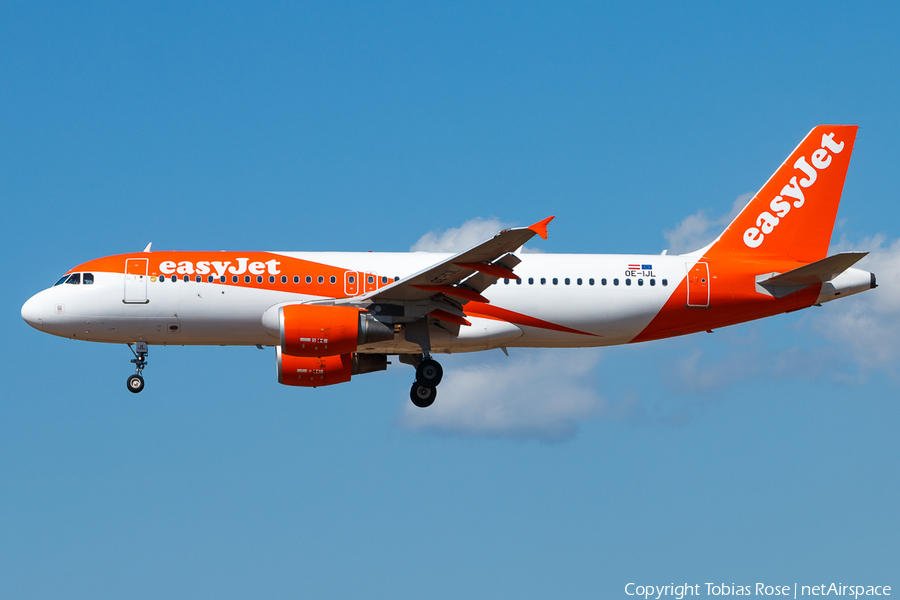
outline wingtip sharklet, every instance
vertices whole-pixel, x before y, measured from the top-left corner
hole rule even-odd
[[[547,229],[548,225],[556,216],[550,216],[528,227],[528,228],[536,233],[543,239],[548,239],[548,233]]]

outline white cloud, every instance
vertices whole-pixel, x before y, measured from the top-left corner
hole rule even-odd
[[[426,233],[410,248],[411,251],[436,252],[460,252],[491,238],[503,229],[510,228],[510,224],[504,223],[495,218],[484,219],[477,217],[463,223],[460,227],[448,229],[444,231],[436,230]]]
[[[747,345],[735,346],[732,342],[737,335],[731,330],[732,336],[717,334],[722,338],[708,352],[695,347],[689,354],[663,366],[667,373],[666,384],[673,393],[688,396],[699,394],[715,394],[727,388],[750,380],[763,381],[795,379],[799,378],[808,380],[823,377],[827,371],[834,380],[842,378],[830,372],[828,366],[838,355],[833,348],[819,346],[806,340],[803,346],[797,345],[784,349],[772,349],[761,339],[755,336]],[[794,331],[785,331],[784,336],[798,336]],[[801,339],[805,333],[800,332]]]
[[[731,210],[728,214],[717,216],[709,216],[705,209],[686,217],[671,230],[664,231],[663,235],[668,243],[668,251],[673,254],[680,254],[694,251],[704,247],[713,241],[724,229],[734,219],[753,197],[753,193],[746,193],[737,197],[732,206]]]
[[[556,441],[569,438],[577,432],[580,421],[604,415],[613,416],[617,409],[609,406],[597,392],[596,373],[601,351],[584,349],[566,350],[542,350],[514,349],[511,358],[501,357],[489,364],[481,364],[446,370],[435,403],[427,409],[419,409],[408,403],[400,419],[400,424],[412,430],[477,437],[499,437]]]
[[[881,234],[854,244],[842,237],[840,243],[831,252],[852,250],[869,251],[869,255],[855,266],[875,273],[879,287],[855,296],[825,304],[823,308],[828,311],[828,318],[816,319],[812,326],[817,333],[840,346],[845,360],[848,355],[857,363],[861,371],[883,370],[895,377],[900,376],[895,367],[900,358],[900,239],[889,241]]]

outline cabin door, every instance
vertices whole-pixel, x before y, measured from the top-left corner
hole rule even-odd
[[[708,308],[710,299],[709,278],[708,264],[704,262],[699,262],[690,267],[688,272],[687,291],[687,306],[697,308]]]
[[[130,258],[126,260],[125,273],[124,303],[147,303],[147,276],[149,259],[145,258]]]

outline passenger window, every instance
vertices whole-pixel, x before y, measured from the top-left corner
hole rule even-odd
[[[259,275],[257,277],[257,283],[263,283],[263,276]]]
[[[209,283],[213,283],[214,281],[214,277],[213,275],[209,275],[208,278],[207,277]]]
[[[505,278],[504,280],[504,284],[508,285],[510,281],[508,278]]]
[[[553,285],[557,285],[558,284],[558,280],[557,278],[553,278],[552,281]]]
[[[643,278],[637,280],[639,286],[643,286],[644,284],[644,282]]]
[[[270,284],[275,283],[275,277],[270,275],[268,280]]]
[[[613,283],[614,286],[618,286],[619,284],[619,280],[618,278],[614,278]]]
[[[400,278],[399,276],[395,276],[394,279],[395,283],[397,280],[398,282]]]
[[[245,283],[251,283],[251,276],[247,275],[245,275],[244,280]]]
[[[282,275],[281,279],[281,283],[283,284],[287,283],[287,277],[283,275]]]
[[[546,278],[541,278],[540,281],[541,285],[545,285],[546,283]]]
[[[566,285],[570,285],[570,280],[569,278],[565,278],[564,282],[565,284]]]
[[[226,281],[226,276],[223,275],[219,277],[221,283],[225,283]]]
[[[655,287],[656,283],[655,279],[650,279],[650,285]]]
[[[195,277],[195,282],[199,282],[198,283],[202,282],[202,276],[198,275],[197,275]]]
[[[627,286],[630,286],[631,284],[631,280],[630,278],[626,278],[625,282]]]
[[[190,277],[188,275],[184,275],[183,277],[183,281],[185,282],[189,282],[190,281]]]
[[[80,284],[80,273],[76,273],[71,275],[70,275],[66,281],[64,282],[67,284],[72,284],[76,285]]]
[[[606,278],[602,278],[601,280],[601,284],[604,286],[608,285],[607,284],[607,280]]]
[[[576,281],[577,285],[582,285],[582,279],[580,278],[579,277]]]
[[[348,277],[348,283],[351,284],[355,283],[355,277],[351,275],[351,276]]]
[[[369,284],[373,284],[374,282],[374,277],[372,276],[368,276],[367,279],[367,283]]]
[[[312,279],[311,276],[306,276],[305,281],[307,284],[311,284],[312,283]]]
[[[386,284],[388,283],[388,279],[386,276],[382,276],[381,280],[382,284]]]
[[[662,279],[662,284],[663,286],[667,286],[667,279]]]
[[[293,278],[293,283],[295,284],[299,284],[300,280],[300,277],[295,275]]]
[[[322,276],[318,276],[317,281],[319,284],[323,284],[324,282],[324,277]]]
[[[94,282],[94,277],[92,273],[84,273],[83,276],[83,284],[88,285],[93,284]]]
[[[172,274],[171,279],[172,282],[176,282],[177,280],[177,276]],[[223,283],[224,281],[224,276],[223,278]]]
[[[523,284],[522,283],[522,279],[521,278],[517,278],[516,280],[516,284],[519,285]]]
[[[330,278],[330,282],[331,284],[335,284],[336,282],[336,278],[335,276],[331,276]]]
[[[232,282],[234,283],[238,283],[239,279],[240,278],[236,275],[233,275],[232,278]]]
[[[530,277],[528,280],[529,285],[533,285],[534,283],[534,278]]]

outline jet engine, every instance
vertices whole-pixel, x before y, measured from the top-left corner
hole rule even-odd
[[[363,354],[347,353],[333,356],[315,357],[302,357],[285,354],[279,346],[276,350],[278,379],[280,384],[305,387],[317,387],[346,382],[354,375],[387,369],[387,357],[383,354]]]
[[[290,304],[277,307],[277,325],[281,349],[284,354],[296,357],[314,357],[335,356],[355,352],[359,345],[392,340],[394,336],[393,328],[378,321],[369,313],[351,307]],[[272,322],[273,308],[264,315],[264,322],[270,331],[274,328]]]

